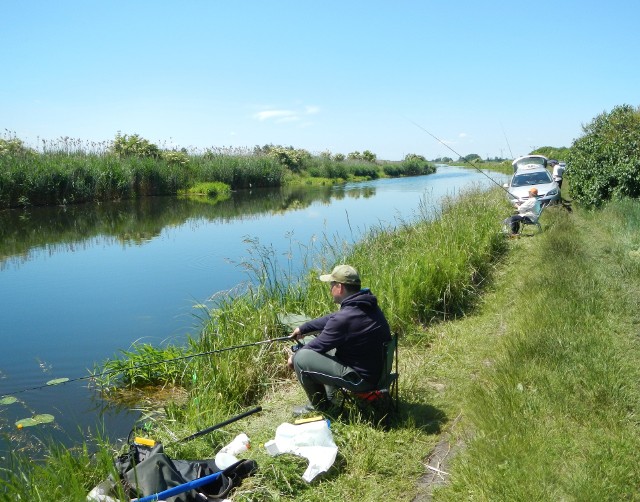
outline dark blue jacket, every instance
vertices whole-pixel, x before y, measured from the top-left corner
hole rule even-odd
[[[305,334],[314,331],[321,331],[317,337],[305,345],[305,348],[321,353],[325,353],[336,348],[336,357],[339,361],[355,370],[365,380],[373,384],[377,384],[381,376],[383,365],[383,343],[391,339],[389,324],[378,305],[377,299],[368,289],[364,289],[359,292],[349,296],[342,301],[339,311],[317,319],[312,320],[300,326],[301,333]]]

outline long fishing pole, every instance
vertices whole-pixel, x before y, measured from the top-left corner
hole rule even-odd
[[[503,127],[501,123],[501,128],[506,142],[509,149],[510,154],[512,158],[514,158],[509,142]]]
[[[471,162],[470,162],[443,141],[423,127],[415,122],[411,120],[409,121],[422,130],[441,144],[447,148],[455,154],[466,163],[475,169],[486,177],[502,189],[512,198],[516,199],[518,198],[509,191],[509,190],[492,178],[486,173]]]
[[[4,396],[14,395],[34,390],[56,386],[79,381],[95,379],[113,374],[150,367],[156,365],[175,362],[179,361],[207,355],[215,354],[247,347],[267,344],[279,341],[293,340],[290,334],[287,336],[232,346],[179,357],[132,366],[124,369],[118,369],[106,371],[99,374],[92,374],[85,376],[53,383],[44,384],[2,394]]]

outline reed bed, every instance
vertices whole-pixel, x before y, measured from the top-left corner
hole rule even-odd
[[[0,209],[40,205],[63,205],[95,201],[115,200],[152,195],[174,195],[181,191],[187,191],[197,183],[222,182],[232,189],[281,186],[291,179],[319,178],[340,181],[356,179],[373,179],[383,176],[399,176],[435,173],[435,168],[423,159],[410,158],[403,162],[370,161],[359,159],[336,159],[326,155],[314,156],[305,151],[276,147],[250,150],[246,149],[212,148],[204,151],[180,149],[163,149],[136,135],[130,136],[118,134],[114,142],[91,143],[65,138],[52,142],[44,141],[39,151],[28,148],[19,139],[7,134],[0,141]]]
[[[0,207],[7,208],[34,205],[53,205],[79,203],[91,201],[114,200],[153,195],[175,195],[181,190],[187,190],[198,182],[222,182],[233,188],[244,188],[250,186],[279,186],[282,182],[284,169],[274,161],[266,157],[232,157],[228,156],[198,157],[185,164],[160,158],[144,157],[119,157],[105,153],[99,154],[32,153],[27,152],[19,155],[0,155]]]

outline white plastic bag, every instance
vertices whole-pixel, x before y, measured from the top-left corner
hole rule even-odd
[[[91,490],[87,496],[87,502],[119,502],[117,499],[110,496],[113,492],[115,487],[115,483],[110,479],[106,479],[99,484]]]
[[[338,449],[333,440],[332,434],[327,420],[321,420],[295,425],[288,423],[282,423],[276,430],[275,439],[264,444],[269,455],[274,456],[284,453],[290,453],[308,459],[309,465],[302,477],[306,482],[310,482],[319,474],[327,471],[334,463]]]

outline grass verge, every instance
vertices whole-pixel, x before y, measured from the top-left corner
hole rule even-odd
[[[640,469],[635,459],[640,442],[637,420],[640,402],[638,359],[638,293],[640,289],[639,228],[640,204],[626,201],[612,204],[603,212],[566,212],[553,207],[546,215],[548,230],[541,235],[516,242],[494,292],[486,296],[481,314],[442,329],[439,346],[429,355],[443,358],[434,366],[449,392],[447,409],[455,403],[463,418],[449,440],[466,446],[448,468],[450,483],[434,492],[434,500],[630,500],[637,497]],[[451,354],[464,363],[448,364]]]

